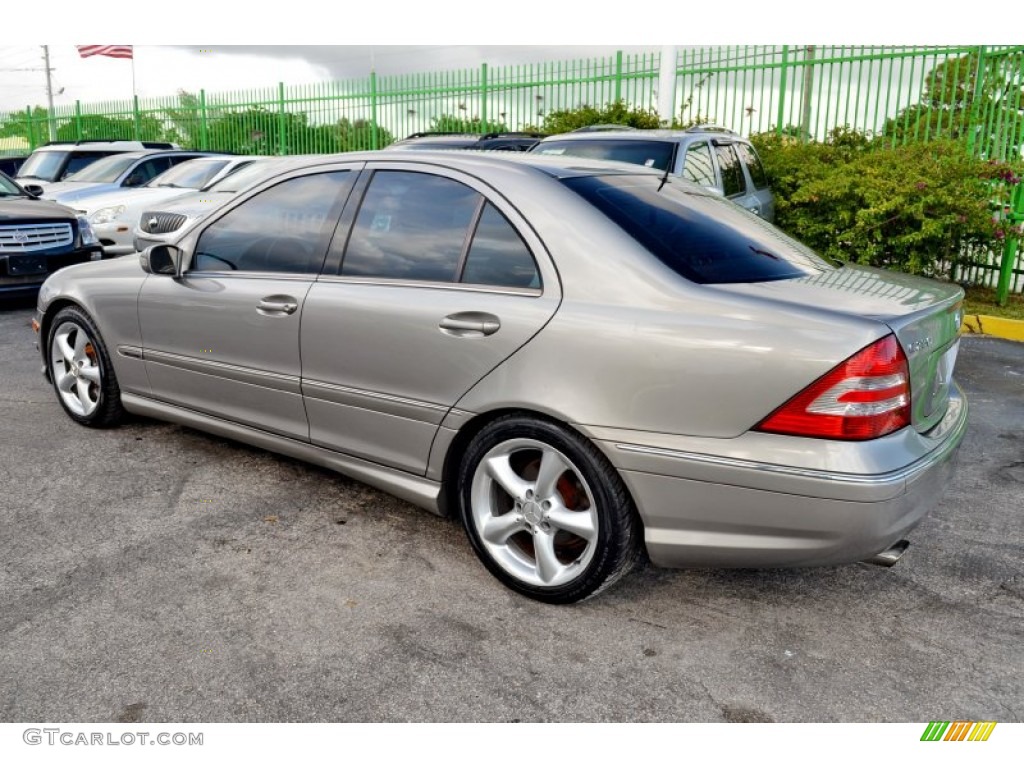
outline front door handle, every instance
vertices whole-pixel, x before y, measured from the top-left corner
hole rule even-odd
[[[298,309],[298,302],[294,297],[281,295],[266,296],[258,302],[257,307],[258,313],[271,316],[286,315],[291,315]]]
[[[500,321],[498,317],[488,313],[478,312],[461,312],[444,317],[439,325],[439,329],[444,333],[451,336],[472,338],[492,335],[500,329]]]

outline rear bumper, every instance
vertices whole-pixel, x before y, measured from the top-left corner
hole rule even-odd
[[[967,427],[967,403],[958,387],[954,387],[945,418],[927,435],[916,441],[929,449],[911,462],[884,472],[867,474],[782,465],[750,459],[697,454],[619,442],[601,444],[620,471],[635,500],[645,527],[645,540],[652,563],[668,567],[786,567],[830,565],[860,561],[881,552],[906,535],[937,502],[953,474],[956,453]],[[862,444],[864,452],[876,449],[869,444]]]

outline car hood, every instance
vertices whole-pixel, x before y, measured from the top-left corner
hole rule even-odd
[[[61,182],[46,186],[45,198],[73,206],[78,201],[84,199],[116,189],[120,189],[119,185],[108,183],[78,182]]]
[[[223,204],[233,199],[236,193],[201,191],[183,194],[161,205],[158,209],[151,206],[146,210],[158,210],[162,212],[182,214],[192,217],[202,216],[214,210]]]
[[[78,207],[90,214],[107,207],[122,205],[131,210],[137,210],[190,193],[191,190],[167,187],[155,187],[153,188],[123,188],[97,193],[86,197]]]
[[[51,221],[55,219],[69,219],[76,216],[74,211],[62,205],[46,200],[38,200],[27,198],[0,198],[0,225],[9,223],[35,220],[46,221]]]
[[[963,290],[957,285],[895,272],[846,264],[840,269],[826,271],[807,278],[715,286],[718,290],[766,298],[779,302],[880,321],[895,333],[907,357],[910,371],[913,426],[921,432],[926,432],[941,420],[947,405],[962,318]]]

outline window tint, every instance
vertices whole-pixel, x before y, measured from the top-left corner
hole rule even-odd
[[[162,157],[145,161],[141,163],[129,173],[123,183],[124,186],[133,187],[141,186],[167,170],[172,166],[172,159],[168,157]]]
[[[475,232],[460,281],[466,283],[512,287],[541,287],[536,265],[527,247],[510,223],[498,210],[489,203],[485,206]]]
[[[738,144],[737,147],[744,163],[747,167],[754,185],[758,189],[763,189],[768,188],[769,184],[765,171],[757,153],[752,146],[744,144]]]
[[[716,146],[716,150],[722,175],[723,191],[725,196],[729,197],[745,192],[746,186],[741,166],[734,146],[730,145]]]
[[[717,185],[710,148],[707,142],[699,142],[689,146],[686,152],[683,170],[683,178],[705,187],[717,188]]]
[[[341,274],[346,276],[379,277],[399,279],[452,282],[455,278],[470,227],[482,198],[476,191],[454,180],[429,174],[397,171],[377,171],[372,178],[361,205],[344,257]]]
[[[192,271],[219,271],[315,273],[320,270],[325,250],[325,240],[336,224],[336,218],[330,214],[341,196],[347,194],[351,181],[351,173],[343,171],[297,177],[280,183],[258,194],[216,221],[205,230],[198,241]]]
[[[685,191],[678,185],[665,185],[659,193],[659,181],[648,177],[607,175],[563,179],[562,183],[582,196],[671,269],[689,280],[700,283],[726,283],[757,282],[817,275],[835,268],[805,246],[752,214],[719,197],[695,191]]]
[[[647,166],[663,170],[669,167],[672,157],[675,143],[668,141],[611,139],[587,139],[544,142],[539,143],[533,151],[543,154],[562,154],[595,159],[610,160]]]

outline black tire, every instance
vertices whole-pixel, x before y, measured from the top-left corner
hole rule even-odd
[[[50,324],[46,344],[48,369],[57,399],[70,418],[83,425],[95,428],[108,428],[120,424],[124,416],[117,379],[106,347],[94,323],[87,313],[77,307],[71,306],[60,309]],[[61,384],[70,382],[67,392],[61,390]],[[64,352],[73,347],[72,359]],[[98,381],[90,380],[87,376],[96,376]],[[62,340],[66,345],[62,351]]]
[[[579,434],[553,423],[525,415],[512,414],[489,423],[470,441],[458,469],[456,490],[462,522],[474,551],[489,571],[507,587],[538,601],[557,604],[578,602],[602,592],[631,570],[641,552],[641,533],[635,506],[618,472],[598,449]]]

